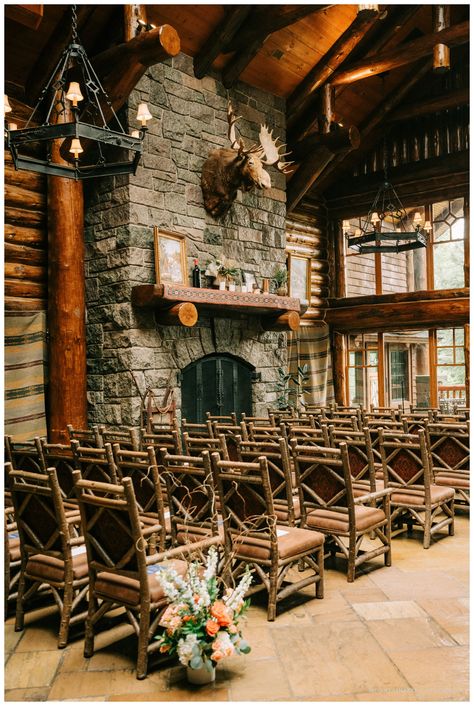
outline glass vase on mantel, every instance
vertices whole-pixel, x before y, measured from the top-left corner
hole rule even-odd
[[[208,668],[205,666],[195,669],[187,666],[186,670],[187,678],[188,682],[195,685],[202,685],[211,683],[215,681],[215,666]]]

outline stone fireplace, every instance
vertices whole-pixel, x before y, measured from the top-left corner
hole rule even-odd
[[[209,259],[224,256],[237,262],[242,269],[255,273],[258,278],[271,277],[276,267],[285,263],[285,177],[270,166],[272,189],[241,194],[223,221],[216,221],[204,210],[200,182],[202,166],[212,148],[228,146],[226,113],[227,92],[217,78],[209,77],[199,80],[194,77],[191,58],[182,54],[148,70],[131,96],[127,115],[130,129],[134,128],[137,103],[147,101],[154,118],[145,137],[144,152],[136,176],[103,179],[88,186],[86,218],[86,261],[89,422],[116,425],[135,425],[139,422],[140,397],[131,372],[142,392],[150,386],[160,401],[168,384],[173,387],[179,415],[181,408],[181,376],[186,367],[206,356],[228,354],[245,363],[253,370],[251,392],[252,413],[260,416],[276,399],[275,385],[279,367],[286,365],[286,333],[263,331],[259,318],[251,316],[228,319],[224,312],[212,316],[201,314],[195,327],[156,325],[154,311],[137,310],[131,303],[132,286],[154,282],[153,227],[157,226],[186,236],[187,263],[189,277],[194,257],[203,267]],[[229,94],[238,115],[240,132],[246,141],[257,142],[260,123],[266,123],[284,142],[285,136],[285,109],[284,100],[240,82]]]

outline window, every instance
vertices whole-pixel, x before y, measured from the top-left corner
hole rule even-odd
[[[350,297],[354,296],[371,295],[376,293],[375,255],[371,253],[367,254],[360,254],[346,246],[346,296]],[[353,218],[348,221],[348,231],[358,234],[361,229],[361,222],[365,220],[365,218]]]
[[[461,197],[453,200],[440,202],[432,205],[433,241],[434,289],[464,288],[464,233],[465,229],[464,216],[464,198]]]
[[[464,328],[455,328],[453,329],[447,329],[437,330],[436,335],[436,357],[438,390],[440,398],[447,397],[455,397],[460,395],[454,393],[463,393],[465,386]]]
[[[353,336],[349,336],[348,349],[348,384],[349,404],[361,404],[368,409],[371,405],[378,406],[378,359],[377,336],[378,335]]]

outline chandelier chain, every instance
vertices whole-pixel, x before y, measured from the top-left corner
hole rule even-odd
[[[72,41],[73,43],[77,43],[78,39],[77,26],[77,18],[76,5],[72,5],[71,11],[72,17]]]

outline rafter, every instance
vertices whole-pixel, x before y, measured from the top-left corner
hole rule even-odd
[[[43,15],[43,5],[29,5],[5,4],[5,17],[34,30],[38,29],[42,21]]]
[[[468,104],[469,102],[469,88],[464,88],[437,96],[432,98],[426,98],[422,101],[413,103],[399,108],[388,116],[388,121],[393,122],[407,120],[424,115],[446,110],[450,108]]]
[[[226,45],[232,40],[236,33],[245,21],[251,11],[251,7],[246,5],[240,5],[236,6],[229,6],[223,19],[213,32],[194,59],[194,73],[197,78],[203,78],[206,74],[219,54],[222,53]]]

